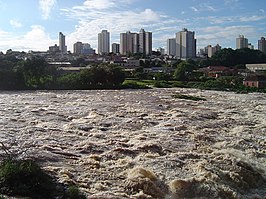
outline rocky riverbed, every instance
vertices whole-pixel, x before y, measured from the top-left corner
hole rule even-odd
[[[21,156],[34,156],[47,171],[54,175],[63,183],[77,184],[90,198],[167,198],[171,199],[180,198],[266,198],[266,94],[238,94],[230,92],[206,91],[191,89],[150,89],[148,90],[68,91],[46,91],[0,92],[0,139],[13,153],[17,153]],[[196,96],[206,99],[206,101],[195,101],[172,98],[176,94],[183,94]]]

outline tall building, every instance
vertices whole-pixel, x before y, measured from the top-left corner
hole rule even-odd
[[[102,30],[102,32],[98,34],[98,54],[108,54],[110,51],[110,33],[106,30]]]
[[[78,55],[82,54],[84,55],[95,54],[95,50],[91,48],[90,44],[87,43],[77,42],[73,45],[73,50],[74,54]]]
[[[141,29],[139,34],[137,33],[132,33],[129,31],[125,33],[121,33],[120,36],[120,52],[123,56],[124,55],[131,53],[140,53],[144,54],[149,55],[152,53],[152,33],[150,32],[145,32],[145,30],[143,29]]]
[[[152,32],[146,32],[145,35],[145,54],[147,55],[151,55],[152,53]]]
[[[260,41],[259,39],[258,42],[258,50],[262,51],[262,52],[266,53],[266,41],[264,37],[261,37]]]
[[[63,53],[67,53],[67,46],[65,44],[65,35],[61,32],[59,32],[59,50]]]
[[[148,55],[150,55],[152,52],[152,34],[151,32],[147,32],[142,28],[139,33],[139,51],[137,52],[142,53]]]
[[[91,45],[87,43],[83,43],[82,47],[81,54],[86,55],[95,54],[95,50],[91,47]]]
[[[76,54],[81,54],[83,47],[83,46],[82,42],[76,42],[73,46],[73,53]]]
[[[221,47],[218,43],[217,45],[212,47],[213,46],[209,45],[206,47],[205,48],[205,52],[208,56],[210,59],[216,52],[221,50]]]
[[[167,39],[167,54],[172,56],[176,56],[176,38],[169,38],[171,39]]]
[[[49,53],[55,53],[59,52],[59,47],[56,43],[54,46],[49,46]]]
[[[189,31],[188,30],[184,28],[182,31],[176,33],[176,54],[177,58],[182,59],[195,58],[196,56],[196,45],[195,32]]]
[[[129,31],[125,33],[121,33],[120,36],[120,54],[125,55],[130,54],[128,53],[133,53],[133,36],[131,32]]]
[[[244,48],[248,48],[248,39],[243,36],[245,35],[239,35],[238,39],[237,37],[236,40],[236,48],[239,49]]]
[[[145,45],[145,30],[143,29],[141,29],[139,33],[139,52],[141,53],[145,53],[146,52]]]
[[[140,52],[139,51],[139,34],[135,33],[131,33],[132,41],[132,50],[133,54]]]
[[[106,30],[102,30],[102,32],[98,34],[98,54],[108,54],[110,51],[110,33]]]
[[[118,54],[120,51],[120,44],[114,43],[112,45],[112,51],[114,54]]]

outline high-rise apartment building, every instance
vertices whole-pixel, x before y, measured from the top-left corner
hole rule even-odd
[[[210,59],[216,52],[221,50],[221,47],[218,43],[217,45],[212,47],[213,46],[209,45],[206,47],[205,48],[205,52],[208,56]]]
[[[236,40],[236,48],[239,49],[244,48],[248,48],[248,39],[243,36],[245,35],[239,35],[238,39],[237,37]]]
[[[76,42],[73,46],[73,53],[76,54],[81,54],[83,47],[83,46],[82,42]]]
[[[81,54],[86,55],[95,54],[95,50],[91,47],[91,45],[87,43],[83,43],[82,48]]]
[[[121,33],[120,36],[120,54],[125,55],[132,53],[133,53],[133,34],[129,31],[125,33]]]
[[[91,48],[90,44],[87,43],[77,42],[73,45],[73,53],[78,55],[82,54],[84,55],[95,54],[95,50]]]
[[[150,32],[146,32],[145,35],[145,54],[147,55],[151,55],[152,53],[152,33]]]
[[[139,51],[139,34],[135,33],[131,33],[132,39],[132,44],[133,50],[132,48],[133,52],[132,50],[133,54],[140,52]]]
[[[59,47],[56,43],[54,46],[49,46],[49,53],[55,53],[59,52]]]
[[[176,33],[176,54],[177,58],[182,59],[195,58],[196,56],[196,45],[195,32],[189,31],[187,29],[183,29],[182,31]]]
[[[67,46],[65,44],[65,35],[61,32],[59,32],[59,51],[61,51],[63,53],[67,53]]]
[[[167,39],[167,54],[172,56],[176,56],[176,38],[169,38],[171,39]]]
[[[108,54],[110,51],[110,33],[106,30],[102,30],[102,32],[98,34],[98,54]]]
[[[142,53],[148,55],[150,55],[152,52],[152,34],[151,32],[147,32],[142,28],[139,33],[139,51],[137,52]]]
[[[152,53],[152,33],[150,32],[145,32],[145,30],[143,29],[141,29],[139,34],[137,33],[132,33],[129,31],[125,33],[121,33],[120,36],[120,52],[123,56],[124,55],[131,53],[140,53],[144,54],[149,55]]]
[[[146,52],[145,45],[146,47],[145,42],[145,33],[146,33],[144,29],[141,29],[139,33],[139,52],[141,53],[145,53]]]
[[[112,51],[114,54],[118,54],[120,51],[120,44],[114,43],[112,45]]]
[[[266,53],[266,41],[264,37],[261,37],[260,41],[259,39],[258,42],[258,50],[262,51],[262,52]]]

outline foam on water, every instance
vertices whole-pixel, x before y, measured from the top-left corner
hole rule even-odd
[[[251,198],[255,195],[264,198],[266,193],[266,95],[258,93],[252,94],[238,94],[226,92],[210,91],[204,91],[192,89],[154,89],[150,90],[70,91],[0,92],[0,139],[15,152],[19,152],[23,148],[27,148],[27,154],[37,158],[44,168],[54,173],[61,182],[78,184],[89,196],[131,197],[162,198]],[[175,99],[171,96],[178,93],[187,94],[207,99],[204,101],[192,101],[180,99]]]

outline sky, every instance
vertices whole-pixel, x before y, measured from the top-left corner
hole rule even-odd
[[[137,32],[142,28],[153,33],[153,48],[156,49],[160,47],[166,48],[166,42],[168,38],[174,38],[176,32],[180,31],[184,28],[195,32],[198,50],[208,45],[214,45],[218,44],[225,48],[236,48],[236,39],[240,34],[243,35],[257,48],[258,39],[262,37],[266,37],[266,0],[0,0],[0,51],[5,52],[9,49],[28,52],[29,50],[40,51],[46,51],[51,46],[58,43],[58,35],[61,31],[66,37],[66,43],[68,50],[72,51],[74,43],[78,41],[91,44],[93,48],[97,49],[97,43],[98,33],[105,29],[109,31],[111,36],[111,43],[120,43],[120,33],[128,31]]]

